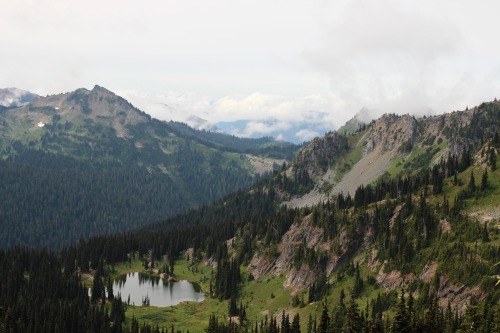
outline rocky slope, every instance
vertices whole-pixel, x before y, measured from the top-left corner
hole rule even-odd
[[[316,185],[311,192],[299,197],[295,196],[285,203],[291,207],[310,206],[326,200],[329,195],[341,193],[352,195],[358,186],[370,184],[398,163],[407,158],[413,159],[426,148],[433,147],[433,151],[430,157],[434,162],[442,157],[446,158],[448,154],[459,155],[465,150],[473,149],[479,145],[482,137],[491,136],[498,121],[492,114],[491,108],[500,104],[495,101],[488,103],[484,103],[480,106],[462,111],[457,111],[436,116],[419,118],[407,115],[386,114],[365,126],[358,127],[358,133],[340,134],[336,132],[331,132],[320,138],[316,138],[298,154],[292,166],[290,174],[302,170],[306,170]],[[350,164],[346,172],[345,166],[337,163],[356,149],[361,150],[361,157]],[[422,166],[430,161],[422,161]]]
[[[447,274],[442,272],[438,263],[434,261],[428,261],[419,273],[403,273],[397,269],[387,270],[387,260],[382,263],[378,260],[378,252],[374,244],[374,231],[372,225],[358,230],[358,242],[350,237],[347,231],[348,227],[341,228],[332,239],[326,239],[324,229],[312,225],[313,214],[309,214],[292,226],[283,236],[279,244],[277,254],[273,255],[266,254],[265,247],[255,253],[247,268],[255,279],[259,279],[269,274],[285,276],[284,288],[293,295],[303,293],[324,273],[334,288],[338,279],[337,275],[340,265],[346,261],[354,259],[360,265],[368,268],[374,276],[377,287],[389,292],[420,283],[426,283],[431,285],[431,289],[427,291],[429,295],[422,294],[422,290],[415,290],[414,298],[434,296],[438,296],[438,304],[445,309],[450,303],[452,310],[463,314],[471,300],[480,301],[485,299],[486,293],[478,286],[468,286],[462,283],[454,282]],[[295,261],[298,252],[306,249],[315,252],[321,259],[317,259],[313,264],[303,262],[297,266]],[[400,213],[401,206],[396,206],[390,221],[397,219]],[[363,253],[370,253],[369,256]]]
[[[407,199],[381,200],[368,208],[362,207],[365,211],[349,210],[339,217],[331,212],[324,215],[317,213],[336,200],[335,193],[353,194],[358,186],[370,184],[385,174],[386,180],[400,172],[405,175],[417,175],[419,170],[432,167],[442,159],[446,160],[450,156],[471,156],[473,172],[478,176],[485,171],[493,172],[490,155],[499,156],[493,139],[500,129],[500,103],[494,101],[468,110],[430,117],[417,118],[407,115],[384,115],[353,134],[341,135],[336,132],[327,133],[324,137],[315,139],[299,153],[292,165],[286,172],[289,177],[300,172],[306,172],[316,182],[313,190],[301,196],[288,196],[281,193],[280,198],[291,198],[281,202],[289,207],[307,207],[305,216],[293,224],[280,239],[276,253],[270,253],[262,246],[258,247],[247,269],[257,280],[266,274],[285,275],[283,287],[293,294],[303,294],[324,272],[333,289],[339,278],[337,275],[343,264],[350,260],[366,268],[373,277],[373,284],[387,292],[404,288],[411,288],[415,298],[427,298],[435,295],[441,307],[451,306],[452,310],[463,313],[472,301],[483,301],[487,294],[484,287],[460,279],[460,275],[452,274],[448,265],[450,259],[434,259],[434,254],[448,247],[447,238],[453,240],[459,227],[464,232],[463,220],[470,222],[468,229],[478,228],[476,222],[460,215],[448,216],[441,211],[442,193],[425,201],[436,205],[431,208],[433,214],[424,218],[435,224],[436,234],[445,235],[443,240],[436,240],[438,251],[415,256],[414,249],[409,250],[408,261],[411,269],[404,265],[400,268],[394,265],[393,257],[388,258],[380,253],[388,250],[392,241],[401,252],[400,244],[405,242],[407,237],[413,237],[411,248],[416,247],[417,237],[427,237],[427,230],[420,234],[414,234],[419,218],[415,214],[417,207],[424,207],[418,193]],[[479,225],[486,229],[486,222],[495,227],[498,222],[498,205],[474,207],[473,200],[464,215],[481,218]],[[456,196],[458,190],[452,187],[465,188],[472,171],[467,170],[458,176],[459,182],[446,181],[447,191]],[[488,193],[483,195],[495,197],[498,192],[497,170]],[[355,159],[355,163],[343,174],[338,164]],[[335,223],[333,228],[331,223],[340,219],[348,221],[345,225]],[[375,217],[386,209],[385,217]],[[484,241],[483,248],[490,248],[488,241]],[[385,236],[381,237],[380,230],[387,230]],[[476,258],[480,263],[482,254],[476,254]],[[306,259],[312,252],[314,260]],[[320,190],[329,186],[330,190]],[[476,201],[481,195],[476,193]],[[335,232],[326,230],[334,228]],[[484,217],[486,211],[489,218]]]

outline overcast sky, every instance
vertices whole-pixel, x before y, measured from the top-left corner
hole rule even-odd
[[[500,44],[498,36],[500,29],[500,2],[492,0],[477,1],[425,0],[417,1],[361,0],[357,1],[291,0],[130,1],[2,0],[0,4],[0,37],[1,53],[0,87],[19,87],[42,95],[70,91],[83,87],[91,89],[96,83],[118,93],[157,118],[164,119],[192,113],[214,122],[244,119],[252,121],[253,126],[244,135],[272,130],[262,121],[271,118],[282,122],[281,126],[295,122],[312,122],[336,128],[365,106],[376,113],[442,113],[471,106],[500,96]]]

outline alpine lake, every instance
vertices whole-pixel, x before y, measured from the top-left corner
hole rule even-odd
[[[114,295],[121,294],[121,300],[131,305],[139,306],[146,305],[161,307],[176,305],[182,302],[187,301],[201,302],[205,299],[205,295],[197,284],[186,280],[176,281],[168,281],[156,276],[152,276],[138,272],[124,274],[113,281],[113,291]]]

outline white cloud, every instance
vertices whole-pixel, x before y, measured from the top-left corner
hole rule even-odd
[[[87,1],[85,7],[76,2],[58,0],[46,1],[19,0],[3,2],[0,16],[1,60],[5,65],[0,76],[0,87],[16,87],[42,94],[70,91],[81,87],[92,88],[95,83],[120,93],[135,90],[136,99],[123,95],[156,118],[182,120],[193,114],[214,122],[244,119],[256,122],[247,132],[270,130],[267,118],[288,124],[305,123],[334,128],[340,126],[363,107],[377,113],[390,112],[404,113],[441,112],[465,108],[500,96],[500,43],[496,42],[500,24],[497,18],[500,6],[497,0],[483,0],[480,5],[474,2],[444,0],[440,1],[358,0],[306,0],[246,1],[216,0],[205,2],[150,0],[147,6],[132,0]],[[165,91],[191,92],[179,94]]]
[[[335,129],[340,126],[352,116],[348,114],[337,115],[333,112],[338,104],[332,94],[319,95],[311,95],[302,97],[288,98],[278,95],[256,93],[246,96],[225,96],[216,100],[201,95],[171,92],[156,95],[130,91],[122,91],[117,93],[142,110],[161,120],[174,120],[188,123],[192,114],[207,120],[211,123],[236,121],[243,120],[248,122],[243,130],[234,130],[230,134],[247,137],[251,136],[266,135],[287,130],[300,124],[308,125],[325,131]],[[298,136],[300,139],[318,135],[317,130],[312,133],[303,133]]]
[[[468,104],[492,99],[500,87],[499,77],[483,85],[479,81],[486,82],[487,74],[499,66],[500,48],[490,42],[491,48],[487,53],[491,58],[494,53],[497,60],[479,61],[485,54],[472,54],[490,32],[477,29],[476,24],[486,18],[475,17],[474,12],[479,10],[476,3],[461,4],[445,1],[438,3],[426,0],[413,3],[390,0],[373,1],[361,0],[357,1],[340,1],[324,3],[319,14],[324,32],[322,46],[304,53],[305,57],[316,70],[329,78],[332,91],[336,92],[351,113],[365,106],[380,113],[389,112],[423,114],[431,110],[442,112],[464,107]],[[489,11],[500,8],[500,4],[489,1]]]
[[[306,129],[305,129],[298,131],[295,136],[302,141],[308,141],[320,135],[318,132],[312,130]]]
[[[285,136],[284,138],[283,134],[278,134],[275,139],[277,141],[285,141]]]
[[[286,130],[290,128],[290,124],[285,122],[272,122],[254,121],[250,121],[246,126],[242,133],[234,133],[237,135],[245,137],[250,137],[256,135],[267,135],[279,131]]]

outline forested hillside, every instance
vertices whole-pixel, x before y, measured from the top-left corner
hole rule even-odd
[[[306,194],[322,176],[322,172],[337,168],[337,163],[354,149],[349,142],[370,132],[370,127],[360,128],[361,132],[338,137],[331,135],[326,143],[314,142],[303,150],[292,166],[277,170],[248,189],[238,191],[214,203],[139,229],[120,234],[93,237],[55,253],[14,247],[0,252],[0,265],[9,275],[1,281],[0,310],[0,327],[21,332],[75,330],[86,332],[160,332],[164,331],[219,332],[495,332],[500,329],[500,294],[497,284],[500,274],[500,234],[499,230],[500,172],[497,167],[500,145],[499,106],[494,102],[477,108],[463,125],[439,132],[433,140],[443,139],[437,146],[415,134],[409,144],[392,141],[399,151],[393,166],[372,183],[358,186],[354,193],[337,193],[317,205],[295,208],[286,205],[290,196]],[[171,279],[189,278],[200,283],[208,298],[200,303],[184,303],[163,309],[145,304],[137,306],[104,292],[112,278],[131,270]],[[85,297],[78,280],[92,287],[92,297]],[[338,155],[315,150],[328,148],[331,142],[344,143],[332,145]],[[449,141],[446,154],[438,154],[445,139]],[[38,287],[43,284],[54,285],[54,293]],[[25,302],[26,299],[46,299],[41,304]],[[415,119],[416,132],[420,123],[428,120]],[[372,149],[378,144],[374,135]],[[404,119],[410,125],[414,120]]]
[[[91,235],[117,233],[180,213],[192,207],[211,202],[233,191],[251,185],[264,172],[271,172],[273,163],[280,166],[284,160],[293,158],[297,146],[270,138],[254,139],[242,139],[222,134],[194,130],[183,124],[156,120],[134,107],[125,100],[97,85],[92,91],[81,89],[74,92],[35,99],[29,104],[19,108],[5,108],[0,111],[0,218],[0,248],[16,244],[57,248]],[[257,170],[252,164],[253,160],[263,161],[268,170]]]

